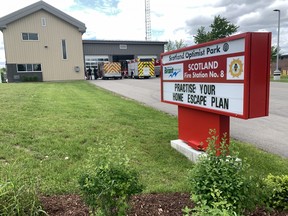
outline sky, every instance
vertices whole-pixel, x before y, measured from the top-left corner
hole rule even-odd
[[[150,0],[151,40],[152,41],[178,41],[183,40],[187,46],[194,46],[194,37],[199,27],[204,26],[209,32],[209,26],[213,21],[214,17],[219,15],[239,27],[236,34],[246,32],[272,32],[272,45],[277,46],[278,12],[272,11],[275,9],[280,9],[280,54],[288,53],[288,4],[287,0],[196,0]],[[145,0],[45,0],[45,2],[59,9],[82,22],[86,24],[87,30],[83,35],[83,39],[116,40],[145,40]],[[38,1],[36,0],[10,0],[1,5],[0,17],[2,17]],[[5,56],[3,40],[3,34],[0,32],[0,67],[3,67],[5,63]]]

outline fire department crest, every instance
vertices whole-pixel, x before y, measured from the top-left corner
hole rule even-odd
[[[229,65],[229,72],[234,79],[236,77],[239,78],[243,72],[243,65],[242,61],[238,58],[239,59],[233,59]]]

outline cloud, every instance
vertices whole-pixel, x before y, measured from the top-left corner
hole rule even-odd
[[[81,10],[77,12],[79,16],[85,14],[85,23],[87,28],[87,32],[83,36],[83,38],[88,39],[92,38],[114,40],[145,40],[145,14],[143,9],[144,7],[144,0],[142,3],[131,5],[131,8],[127,7],[127,4],[132,0],[123,0],[117,5],[119,12],[116,16],[108,16],[104,13],[95,9],[86,7]]]
[[[188,29],[188,33],[193,34],[191,35],[196,35],[197,31],[201,26],[205,27],[206,31],[210,30],[209,29],[209,27],[213,21],[214,18],[211,17],[199,16],[186,21],[187,29]]]
[[[193,36],[202,25],[208,30],[215,16],[219,15],[226,18],[232,23],[239,26],[238,33],[252,31],[263,31],[272,32],[272,44],[275,45],[277,38],[277,24],[278,16],[274,9],[281,9],[281,25],[280,46],[282,51],[288,53],[288,22],[288,7],[287,0],[271,0],[267,1],[259,0],[191,0],[179,0],[175,1],[159,0],[150,0],[150,11],[152,40],[166,41],[171,40],[183,40],[187,43],[192,45],[194,40]],[[82,39],[133,40],[145,40],[145,0],[67,0],[63,1],[55,0],[43,0],[46,2],[86,24],[87,30]],[[38,0],[10,0],[1,6],[0,17],[8,14],[38,1]],[[3,59],[4,53],[0,50],[0,60]],[[0,44],[3,44],[3,40],[0,36]]]
[[[191,18],[187,18],[185,22],[188,34],[196,34],[198,28],[204,26],[208,31],[210,25],[213,21],[214,16],[221,15],[219,16],[227,18],[227,20],[236,25],[239,26],[238,33],[245,32],[256,32],[261,31],[272,32],[273,39],[271,44],[276,44],[277,26],[277,22],[278,18],[276,12],[272,11],[277,8],[281,9],[281,35],[287,35],[288,31],[288,5],[286,0],[275,0],[263,2],[262,0],[240,0],[236,1],[232,0],[216,0],[214,3],[214,7],[211,11],[211,5],[203,5],[198,9],[199,6],[196,7],[198,11],[195,12]],[[288,43],[286,39],[280,37],[280,45],[285,52],[288,52]],[[204,11],[209,11],[209,13],[204,13]]]
[[[120,13],[120,11],[118,7],[118,5],[120,1],[118,0],[77,0],[75,1],[77,5],[78,6],[83,7],[90,8],[94,10],[98,11],[105,14],[106,15],[111,16],[115,16]]]

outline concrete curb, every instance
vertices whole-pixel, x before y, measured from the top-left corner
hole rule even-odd
[[[171,140],[171,147],[173,148],[185,156],[190,160],[195,163],[197,162],[198,158],[201,154],[206,154],[206,153],[202,151],[198,151],[194,149],[189,146],[184,142],[182,140],[178,139],[179,140]]]

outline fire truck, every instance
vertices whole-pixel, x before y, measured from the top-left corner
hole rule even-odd
[[[154,69],[154,59],[141,59],[137,58],[139,59],[135,59],[128,62],[128,77],[133,78],[148,78],[153,77],[155,76]]]
[[[107,79],[111,78],[118,79],[122,79],[121,68],[121,63],[119,62],[102,62],[98,64],[98,76],[103,79]]]
[[[158,77],[160,76],[161,66],[161,61],[159,60],[155,60],[154,64],[154,68],[155,76]]]

